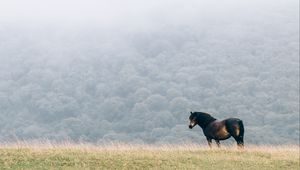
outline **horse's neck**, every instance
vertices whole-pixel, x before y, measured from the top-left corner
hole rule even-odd
[[[197,124],[204,130],[208,125],[216,120],[218,120],[212,117],[209,118],[206,118],[208,119],[204,122],[201,122],[201,120],[197,121],[202,123],[198,124],[200,123]]]

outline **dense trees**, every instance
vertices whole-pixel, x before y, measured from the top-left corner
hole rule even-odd
[[[27,28],[23,25],[8,23],[0,25],[0,140],[37,139],[87,141],[102,143],[113,141],[140,143],[156,143],[205,142],[199,129],[189,130],[187,124],[189,111],[207,111],[217,118],[238,117],[244,120],[246,131],[245,138],[246,143],[299,143],[299,38],[299,31],[296,26],[299,22],[294,11],[276,12],[280,19],[267,15],[257,16],[243,20],[230,20],[232,16],[221,18],[222,22],[207,21],[203,23],[192,22],[157,24],[158,29],[142,28],[134,30],[120,29],[116,32],[98,28],[92,24],[70,30],[71,26],[60,27],[59,25],[43,25]]]

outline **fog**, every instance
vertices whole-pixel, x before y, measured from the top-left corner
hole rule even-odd
[[[195,0],[185,1],[157,0],[144,2],[135,0],[123,1],[116,0],[104,1],[24,1],[0,1],[0,141],[31,140],[41,140],[62,141],[66,140],[91,142],[100,144],[108,142],[145,143],[157,144],[166,143],[195,143],[206,144],[201,128],[188,129],[188,117],[190,111],[201,111],[210,113],[218,119],[237,117],[243,120],[245,127],[245,144],[299,144],[299,2],[295,0],[262,1],[252,0],[209,1]],[[234,143],[232,138],[224,143]]]

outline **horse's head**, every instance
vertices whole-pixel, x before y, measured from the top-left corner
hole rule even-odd
[[[208,113],[200,112],[189,112],[191,113],[189,118],[190,122],[189,127],[191,130],[194,126],[198,125],[203,129],[210,123],[216,120],[216,119],[209,114]]]
[[[195,112],[190,112],[191,114],[189,118],[190,122],[189,127],[191,129],[196,125],[198,124],[196,114]]]

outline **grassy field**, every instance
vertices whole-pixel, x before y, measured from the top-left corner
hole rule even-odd
[[[259,170],[266,169],[270,169],[274,170],[279,169],[290,170],[292,169],[299,170],[299,146],[279,146],[275,147],[269,146],[260,147],[252,146],[246,147],[243,151],[239,150],[234,147],[228,147],[220,149],[208,149],[207,146],[191,145],[166,145],[162,146],[140,145],[124,145],[116,144],[108,146],[97,146],[86,144],[66,144],[54,145],[50,144],[46,145],[26,144],[8,144],[0,146],[0,169],[215,169],[234,169],[238,170],[247,169]]]

